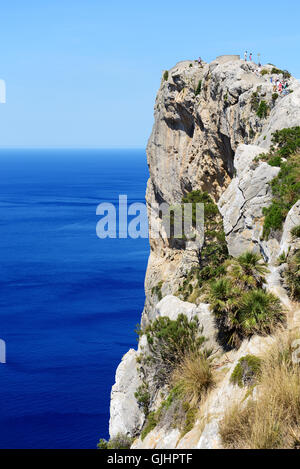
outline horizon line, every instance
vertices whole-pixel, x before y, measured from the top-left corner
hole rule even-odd
[[[128,146],[120,147],[12,147],[8,146],[10,147],[0,147],[0,151],[3,150],[146,150],[146,147],[126,147]]]

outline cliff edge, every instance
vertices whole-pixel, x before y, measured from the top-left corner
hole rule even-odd
[[[293,146],[300,124],[300,83],[287,72],[270,65],[259,68],[256,64],[243,61],[236,56],[221,56],[210,64],[184,61],[164,73],[155,103],[153,129],[146,149],[150,174],[146,196],[149,218],[154,219],[160,236],[156,238],[149,237],[151,250],[145,281],[146,302],[142,317],[138,351],[131,350],[124,356],[116,374],[116,382],[112,389],[111,402],[110,435],[112,439],[123,433],[133,438],[132,448],[221,448],[225,445],[220,435],[220,425],[230,405],[243,402],[259,393],[245,392],[245,387],[234,385],[231,375],[244,356],[261,357],[278,339],[273,329],[261,331],[258,327],[243,335],[245,324],[236,331],[232,317],[237,318],[241,311],[236,308],[226,323],[216,314],[209,285],[219,276],[223,281],[244,285],[244,290],[265,293],[277,298],[283,311],[277,317],[284,331],[296,330],[300,323],[298,299],[285,277],[285,272],[290,269],[300,246],[296,228],[300,225],[300,205],[297,187],[282,209],[281,220],[278,226],[274,226],[273,206],[280,204],[275,199],[277,187],[285,183],[284,174],[286,166],[290,164],[293,171],[299,162],[295,159],[299,149]],[[213,351],[209,359],[216,376],[212,387],[199,402],[178,403],[182,394],[175,395],[178,390],[172,381],[157,377],[157,348],[154,354],[155,335],[151,325],[160,318],[168,318],[170,322],[182,321],[182,315],[189,324],[196,321],[207,348]],[[203,255],[199,257],[199,251],[187,243],[177,243],[166,234],[158,206],[164,202],[172,206],[182,203],[189,194],[196,194],[213,213],[206,232],[209,241],[202,246]],[[241,257],[250,252],[265,270],[261,277],[252,272],[246,280],[241,275],[233,282],[233,272],[244,272]],[[280,95],[274,87],[276,78],[287,83],[286,91]],[[231,346],[225,340],[230,332]],[[228,316],[230,297],[226,304]]]

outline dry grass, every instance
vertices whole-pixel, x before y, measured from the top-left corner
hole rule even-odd
[[[172,379],[173,386],[178,386],[179,384],[184,400],[192,406],[196,406],[200,401],[206,395],[208,390],[214,387],[215,383],[212,364],[212,360],[200,352],[192,352],[187,354],[173,372]]]
[[[295,337],[282,334],[275,345],[264,358],[262,366],[262,372],[258,389],[257,401],[251,400],[244,404],[234,405],[225,415],[220,425],[220,434],[224,447],[238,449],[261,449],[294,448],[300,447],[300,432],[299,428],[300,416],[300,366],[292,362],[292,343]]]

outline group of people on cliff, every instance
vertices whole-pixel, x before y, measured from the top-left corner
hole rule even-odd
[[[289,85],[288,81],[284,80],[280,80],[277,76],[274,81],[272,76],[270,79],[271,83],[274,83],[273,89],[274,93],[278,92],[281,95],[285,95],[289,94]]]

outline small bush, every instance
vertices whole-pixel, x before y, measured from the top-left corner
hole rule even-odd
[[[269,74],[269,71],[267,69],[263,69],[261,72],[262,77],[263,76]]]
[[[156,417],[155,416],[155,412],[150,412],[147,418],[147,420],[143,429],[141,433],[141,440],[143,441],[150,432],[156,427],[157,423]]]
[[[97,443],[97,448],[101,450],[106,449],[107,449],[108,441],[104,439],[100,439],[98,445]]]
[[[284,274],[286,282],[290,292],[291,297],[296,300],[300,302],[300,250],[297,250],[293,255],[288,258],[288,266]]]
[[[254,385],[257,379],[260,374],[261,368],[261,359],[255,356],[251,355],[246,356],[241,358],[235,368],[231,376],[230,380],[233,384],[237,384],[239,387],[250,386]]]
[[[199,80],[195,93],[196,97],[197,96],[201,93],[202,85],[202,80]]]
[[[186,416],[183,428],[181,434],[181,438],[186,434],[190,432],[193,428],[195,424],[197,415],[197,409],[193,407],[189,407],[191,406],[187,403],[185,403]]]
[[[201,295],[201,291],[204,285],[208,280],[220,276],[224,271],[223,263],[229,256],[223,225],[222,215],[221,217],[218,207],[207,192],[198,191],[189,192],[182,200],[182,204],[188,203],[192,204],[192,208],[193,224],[196,220],[196,203],[204,203],[204,213],[205,223],[203,237],[203,244],[201,249],[198,253],[199,267],[191,269],[178,290],[177,295],[185,301],[196,302]]]
[[[163,75],[163,77],[164,81],[168,81],[169,76],[169,72],[166,70]]]
[[[135,393],[135,397],[137,401],[140,408],[142,408],[143,412],[144,412],[145,416],[147,416],[149,412],[150,400],[150,396],[149,389],[147,384],[143,383],[142,385],[138,387],[137,391]]]
[[[281,156],[286,158],[296,153],[299,148],[300,150],[300,127],[295,127],[291,128],[287,128],[277,131],[273,135],[272,140],[273,144],[277,145],[278,152]]]
[[[172,380],[173,384],[181,389],[182,394],[184,401],[188,402],[195,407],[206,394],[208,390],[214,386],[215,382],[213,374],[212,363],[211,359],[205,354],[197,352],[193,352],[187,354],[179,365],[175,369],[173,373]]]
[[[272,69],[271,73],[274,74],[280,75],[279,74],[283,73],[282,70],[279,69],[274,66]]]
[[[180,314],[176,320],[171,320],[167,317],[160,317],[147,326],[145,330],[151,355],[149,357],[156,370],[155,379],[158,384],[165,385],[169,380],[174,369],[182,360],[187,352],[197,352],[203,345],[206,339],[201,334],[202,328],[200,328],[198,319],[196,317],[189,322],[187,316]]]
[[[263,290],[252,290],[243,294],[238,308],[238,312],[235,318],[237,322],[236,326],[240,331],[243,336],[250,336],[256,333],[261,334],[270,334],[274,329],[276,323],[283,322],[284,317],[282,311],[280,300],[274,295]]]
[[[287,261],[287,259],[288,255],[284,252],[281,254],[280,255],[277,260],[277,265],[279,266],[286,263]]]
[[[249,136],[252,140],[255,136],[256,135],[254,130],[251,128],[250,127]]]
[[[259,105],[257,112],[257,116],[262,119],[266,118],[268,116],[270,109],[266,101],[262,100]]]
[[[286,79],[286,80],[290,78],[291,78],[291,73],[286,70],[282,70],[275,67],[274,66],[271,72],[273,74],[279,75],[282,74],[284,79]]]
[[[125,434],[119,433],[117,436],[111,439],[107,442],[106,440],[102,439],[101,438],[97,446],[98,449],[110,449],[108,450],[115,449],[119,450],[126,449],[130,449],[131,446],[133,441],[129,436]]]
[[[284,221],[287,214],[286,211],[280,202],[273,201],[271,206],[267,208],[263,208],[263,214],[265,215],[263,235],[263,239],[268,239],[269,235],[270,235],[271,231],[276,231],[281,230]]]
[[[279,167],[281,166],[282,158],[279,156],[277,155],[269,159],[268,164],[271,166],[275,167]]]
[[[275,102],[278,98],[279,97],[278,93],[273,93],[272,98],[273,101]]]
[[[151,291],[152,295],[157,297],[158,301],[161,301],[162,297],[162,291],[163,281],[161,281],[151,289]]]
[[[232,280],[234,284],[239,285],[244,291],[250,288],[255,287],[257,288],[262,287],[265,282],[265,275],[269,273],[267,266],[260,255],[252,252],[251,251],[247,251],[236,259],[230,259],[225,263],[226,267],[227,276]]]
[[[254,92],[251,97],[250,103],[251,105],[251,109],[256,112],[258,111],[260,100],[258,92]]]
[[[267,334],[272,331],[276,323],[280,323],[284,320],[279,299],[272,294],[265,291],[262,286],[265,281],[264,277],[268,270],[265,265],[260,259],[260,257],[252,253],[247,253],[236,260],[230,260],[225,263],[226,267],[226,276],[212,282],[209,285],[206,297],[216,318],[220,332],[220,338],[228,344],[232,346],[238,347],[242,339],[250,336],[254,334]]]
[[[170,391],[168,396],[161,404],[159,408],[156,412],[151,412],[148,416],[148,418],[141,433],[141,439],[144,440],[145,438],[154,428],[159,427],[171,429],[177,428],[181,430],[181,437],[192,429],[195,423],[197,414],[197,408],[192,406],[189,402],[184,400],[184,394],[181,386],[177,385],[170,389]]]
[[[298,226],[293,227],[291,231],[292,236],[296,238],[300,238],[300,225],[296,225]]]
[[[263,214],[265,215],[263,235],[264,239],[268,239],[272,231],[279,231],[282,229],[283,223],[289,211],[292,207],[300,198],[300,154],[296,154],[292,156],[289,156],[287,161],[280,164],[280,171],[277,177],[272,180],[271,185],[273,197],[272,204],[268,207],[263,208]],[[282,153],[291,152],[291,144],[289,142],[287,145],[283,145],[276,155],[282,156]],[[299,145],[294,142],[293,145]]]

